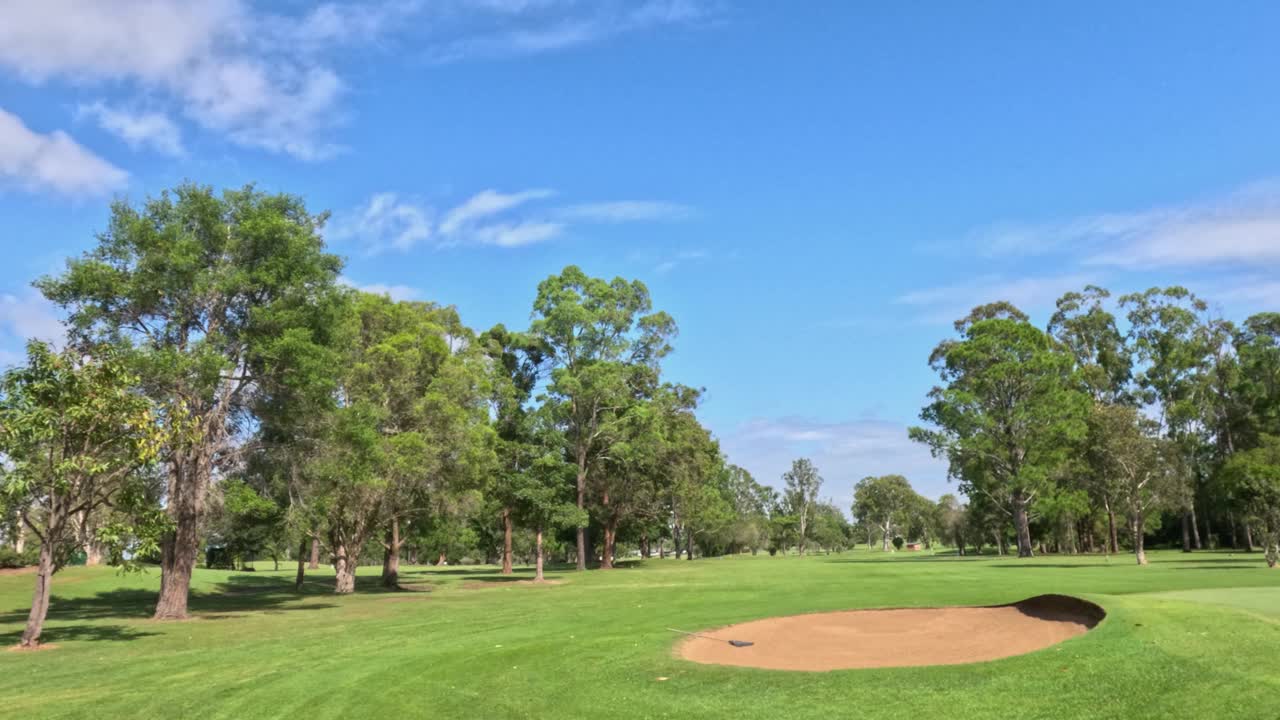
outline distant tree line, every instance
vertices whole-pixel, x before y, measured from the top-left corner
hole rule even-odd
[[[1060,298],[1046,328],[1035,327],[1021,310],[1004,301],[980,306],[955,324],[957,337],[940,342],[929,359],[940,379],[920,417],[927,423],[909,434],[948,461],[949,473],[969,500],[966,507],[944,497],[945,534],[958,546],[991,543],[1003,554],[1007,542],[1023,558],[1039,550],[1129,552],[1143,565],[1148,537],[1171,541],[1187,552],[1208,547],[1233,547],[1249,553],[1261,544],[1268,567],[1280,563],[1280,313],[1261,312],[1237,324],[1215,315],[1207,302],[1182,287],[1156,288],[1119,297],[1113,304],[1106,289],[1091,286]]]

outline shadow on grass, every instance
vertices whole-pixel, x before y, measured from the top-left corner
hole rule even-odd
[[[218,584],[213,592],[192,591],[189,600],[189,611],[196,616],[224,616],[236,613],[314,610],[335,607],[326,603],[297,604],[300,595],[332,593],[332,584],[308,583],[301,594],[295,591],[292,582],[249,575],[235,575]],[[48,617],[49,622],[107,619],[149,619],[153,614],[158,594],[155,590],[122,589],[97,593],[91,596],[65,597],[55,594],[51,599]],[[24,622],[29,612],[29,606],[0,612],[0,623]],[[357,586],[360,591],[384,590],[377,583],[378,578],[370,578]]]
[[[159,634],[121,625],[81,625],[57,626],[45,626],[39,640],[43,644],[78,641],[130,641]],[[15,645],[21,640],[22,630],[0,635],[0,645],[10,646]]]

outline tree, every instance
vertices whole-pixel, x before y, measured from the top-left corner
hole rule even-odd
[[[152,403],[132,390],[139,380],[109,348],[99,348],[94,356],[69,349],[57,354],[44,342],[32,341],[27,346],[27,364],[7,371],[0,381],[0,452],[9,459],[0,486],[6,498],[20,500],[22,521],[40,541],[35,590],[20,646],[30,648],[37,646],[49,606],[52,578],[80,543],[73,525],[74,518],[112,504],[136,508],[153,530],[156,526],[154,514],[146,512],[145,475],[139,471],[156,458],[165,439]],[[145,540],[140,550],[154,549],[154,537],[137,525],[110,529],[118,546],[125,533],[137,533]]]
[[[1103,304],[1111,296],[1107,290],[1090,284],[1081,292],[1068,292],[1056,301],[1056,310],[1048,324],[1048,332],[1071,353],[1075,361],[1076,375],[1084,391],[1090,395],[1095,405],[1127,404],[1132,402],[1129,386],[1133,370],[1133,358],[1124,336],[1118,329],[1115,317]],[[1107,491],[1112,486],[1098,467],[1086,467],[1082,483],[1105,511],[1108,523],[1108,541],[1111,552],[1118,552],[1118,530],[1115,522],[1114,499]]]
[[[209,484],[216,465],[228,460],[262,377],[288,369],[269,362],[279,342],[304,343],[332,296],[342,261],[324,252],[320,229],[326,216],[310,214],[297,196],[265,194],[250,187],[216,196],[211,188],[186,183],[135,208],[122,201],[113,205],[108,230],[98,236],[98,246],[70,262],[62,276],[42,278],[37,285],[49,299],[68,310],[72,339],[118,345],[147,394],[164,408],[181,408],[182,423],[190,419],[195,432],[172,433],[161,457],[168,471],[164,503],[173,527],[162,541],[161,589],[154,617],[162,619],[185,618],[191,574],[199,552]],[[166,411],[157,418],[171,428],[177,419]]]
[[[1142,366],[1136,377],[1142,400],[1157,409],[1161,433],[1176,442],[1189,453],[1181,467],[1191,469],[1192,424],[1204,414],[1195,402],[1201,374],[1207,368],[1211,347],[1204,316],[1208,304],[1183,287],[1172,286],[1167,288],[1151,288],[1145,292],[1126,295],[1120,298],[1120,305],[1128,309],[1131,341]],[[1200,546],[1198,528],[1195,523],[1194,484],[1189,472],[1182,480],[1181,502],[1184,552],[1191,552],[1193,545]]]
[[[1146,520],[1151,512],[1176,500],[1179,454],[1171,442],[1152,436],[1156,430],[1133,407],[1118,405],[1096,405],[1089,419],[1088,453],[1091,464],[1102,472],[1102,476],[1108,479],[1110,494],[1118,499],[1127,511],[1134,555],[1138,565],[1147,565],[1144,547]]]
[[[639,281],[628,282],[619,277],[609,281],[589,277],[577,266],[568,266],[558,275],[549,277],[539,284],[530,331],[546,350],[552,368],[547,391],[558,412],[576,468],[577,507],[585,511],[589,469],[596,464],[603,434],[628,398],[628,380],[637,365],[654,369],[671,348],[668,341],[676,332],[674,321],[664,312],[653,313],[648,288]],[[584,525],[577,529],[577,569],[585,570],[587,551]]]
[[[1237,453],[1228,460],[1224,469],[1227,490],[1232,501],[1251,519],[1260,524],[1263,530],[1265,557],[1268,567],[1274,568],[1280,565],[1280,436],[1262,435],[1256,448]]]
[[[923,409],[920,418],[936,429],[912,427],[908,436],[929,446],[934,455],[948,457],[950,476],[961,481],[961,488],[971,499],[980,494],[1014,519],[1019,557],[1032,556],[1029,511],[1037,496],[1053,488],[1055,477],[1083,435],[1089,400],[1072,378],[1072,357],[1059,351],[1049,336],[1028,323],[1015,308],[998,304],[979,308],[956,324],[961,339],[944,341],[934,351],[929,362],[945,383],[929,392],[932,402]]]
[[[966,552],[966,508],[954,494],[944,494],[937,502],[937,511],[939,526],[944,538],[950,541],[956,549],[959,556],[964,556]]]
[[[907,513],[912,502],[917,496],[905,477],[898,475],[886,475],[878,477],[865,477],[854,486],[854,495],[853,510],[854,516],[877,527],[882,533],[882,550],[888,552],[895,528],[907,523]]]
[[[808,458],[800,458],[793,461],[791,469],[782,476],[785,486],[785,497],[797,519],[798,551],[800,555],[804,554],[809,524],[823,479],[816,468]]]

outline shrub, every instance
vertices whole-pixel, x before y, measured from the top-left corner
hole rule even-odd
[[[0,569],[8,569],[21,568],[35,565],[38,561],[38,548],[30,547],[20,553],[9,547],[0,547]]]
[[[892,543],[896,550],[901,550],[905,543],[904,539],[900,536],[896,536],[892,539]]]

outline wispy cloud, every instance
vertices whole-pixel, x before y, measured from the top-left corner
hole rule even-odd
[[[722,3],[714,0],[599,0],[590,4],[569,0],[482,0],[478,2],[456,3],[436,17],[436,29],[433,42],[429,44],[429,57],[433,62],[444,63],[476,58],[498,58],[556,51],[599,42],[615,36],[667,27],[686,27],[712,22],[722,14]]]
[[[393,300],[402,301],[419,299],[422,295],[422,291],[417,288],[401,284],[367,283],[361,283],[343,275],[338,281],[341,284],[369,293],[388,296]]]
[[[1259,263],[1280,265],[1280,182],[1268,182],[1253,184],[1219,199],[1184,205],[1091,215],[1050,223],[999,223],[975,232],[977,243],[990,256],[1062,254],[1080,258],[1083,265],[1129,268],[1251,265]]]
[[[404,251],[430,238],[433,233],[430,210],[411,201],[403,199],[393,192],[376,193],[365,203],[351,212],[337,218],[325,234],[336,239],[356,239],[363,243],[367,251],[374,254],[389,249]]]
[[[16,116],[0,108],[0,184],[15,186],[30,191],[51,191],[68,195],[99,195],[124,187],[128,177],[126,172],[85,148],[60,129],[46,134],[31,130]]]
[[[433,243],[438,247],[476,245],[512,248],[542,243],[560,236],[577,224],[612,224],[676,219],[674,208],[682,208],[681,216],[689,214],[685,206],[653,201],[622,201],[549,207],[543,202],[557,194],[551,189],[535,188],[512,192],[484,189],[452,207],[439,212],[430,206],[405,199],[393,193],[379,193],[353,211],[339,215],[328,234],[332,237],[356,239],[372,254],[390,250],[405,251],[419,244]],[[440,216],[439,223],[431,220]]]
[[[703,250],[686,250],[678,252],[673,256],[660,262],[654,267],[654,271],[659,274],[665,274],[669,273],[678,267],[691,262],[696,262],[705,260],[710,257],[710,252]]]
[[[692,209],[687,206],[671,203],[648,201],[616,201],[612,202],[586,203],[567,206],[557,210],[557,215],[569,220],[580,220],[605,223],[613,223],[643,221],[680,220],[688,218],[692,213]]]
[[[55,306],[33,289],[16,294],[0,294],[0,348],[6,353],[11,363],[21,359],[20,350],[28,340],[37,339],[60,345],[66,340],[66,332]]]
[[[93,118],[101,128],[120,138],[133,149],[147,148],[172,157],[180,157],[185,155],[179,127],[166,114],[158,112],[135,112],[111,107],[100,101],[80,105],[77,115]]]
[[[550,197],[554,192],[547,189],[534,189],[511,193],[504,193],[490,188],[478,193],[448,212],[440,224],[440,232],[446,236],[456,236],[469,228],[473,228],[481,221],[535,200]]]
[[[781,418],[757,418],[742,424],[720,439],[729,460],[747,469],[761,482],[780,487],[780,477],[797,457],[808,457],[817,465],[825,480],[822,495],[836,498],[839,505],[847,510],[852,500],[852,485],[866,475],[904,474],[919,492],[933,497],[956,490],[947,486],[945,462],[932,458],[927,448],[909,440],[905,425],[874,419],[859,419],[836,422],[825,422],[802,418],[786,417]]]
[[[919,289],[898,296],[893,302],[917,308],[919,314],[917,320],[928,323],[949,323],[964,316],[973,308],[982,304],[1002,300],[1010,302],[1027,312],[1049,307],[1066,291],[1082,289],[1087,284],[1099,282],[1100,273],[1075,272],[1057,275],[1013,277],[987,275],[958,283]]]

